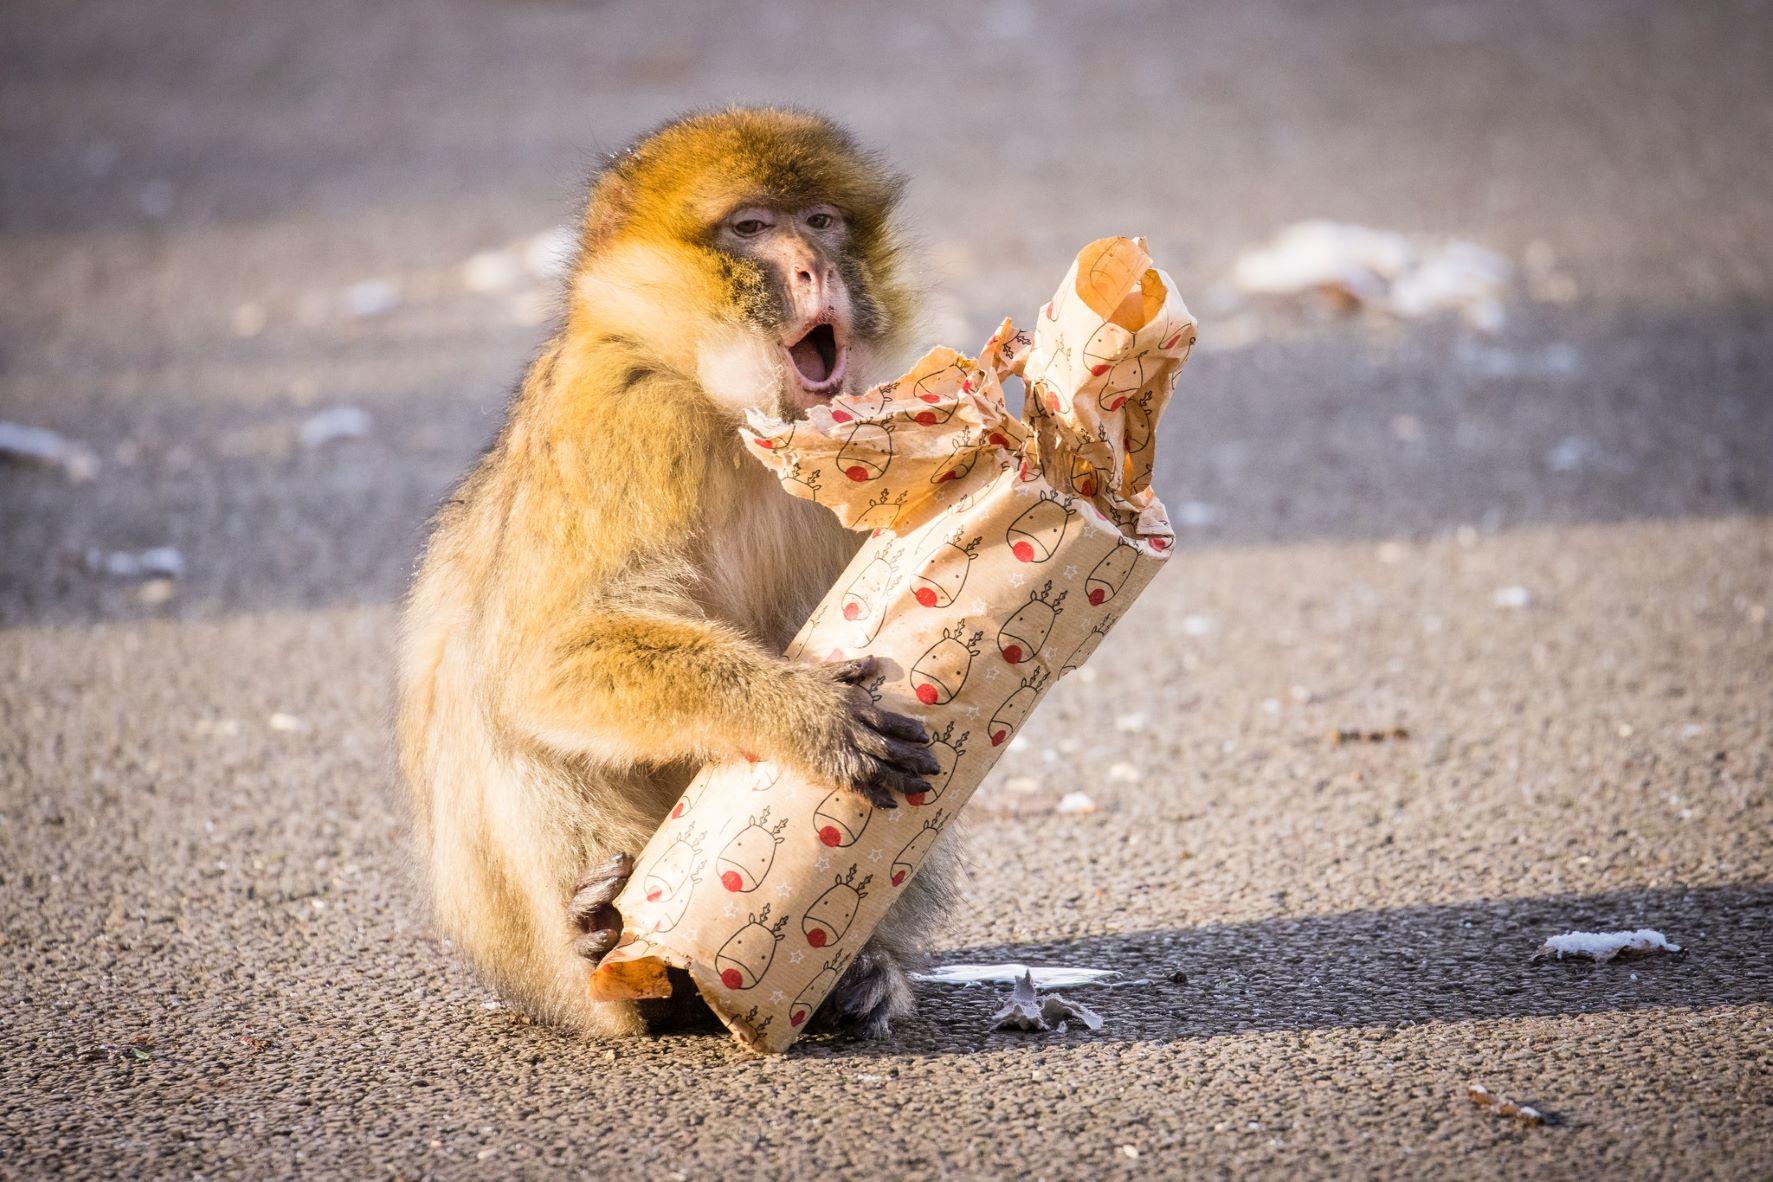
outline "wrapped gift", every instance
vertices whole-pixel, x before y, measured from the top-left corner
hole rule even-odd
[[[791,1044],[1048,688],[1087,658],[1169,556],[1174,534],[1150,484],[1158,419],[1195,338],[1195,324],[1167,275],[1153,267],[1142,240],[1111,237],[1086,246],[1030,334],[1005,321],[976,360],[938,347],[897,380],[814,408],[801,420],[775,421],[754,414],[743,431],[748,449],[795,495],[817,501],[870,537],[790,646],[788,657],[825,662],[872,654],[881,676],[867,688],[885,708],[924,719],[941,769],[899,808],[879,810],[846,786],[814,782],[768,761],[740,757],[704,768],[647,846],[616,905],[625,922],[621,942],[592,974],[592,994],[603,1000],[667,995],[667,967],[683,968],[723,1023],[748,1047],[779,1053]],[[1007,408],[1003,383],[1014,376],[1025,384],[1021,418]]]

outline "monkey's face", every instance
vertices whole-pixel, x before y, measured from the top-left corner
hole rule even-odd
[[[851,353],[878,332],[879,310],[852,294],[863,289],[845,217],[834,204],[819,202],[795,208],[746,203],[731,210],[712,229],[713,244],[725,262],[723,275],[730,305],[747,327],[762,338],[781,377],[779,392],[785,409],[806,409],[843,391],[852,374]]]

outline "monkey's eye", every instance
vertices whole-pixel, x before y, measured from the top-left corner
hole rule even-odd
[[[732,227],[733,231],[743,237],[751,237],[761,233],[768,228],[768,223],[760,219],[754,218],[746,218],[733,223]]]
[[[820,212],[810,215],[806,220],[809,227],[819,230],[830,228],[836,220],[832,214]]]

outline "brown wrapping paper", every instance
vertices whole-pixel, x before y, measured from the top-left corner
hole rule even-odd
[[[901,808],[876,810],[849,789],[809,781],[768,761],[739,758],[704,769],[642,852],[617,906],[625,921],[621,943],[592,974],[591,994],[603,1000],[667,995],[666,966],[684,968],[719,1018],[750,1048],[779,1053],[790,1045],[1048,687],[1085,660],[1166,559],[1174,536],[1150,484],[1155,425],[1196,336],[1194,323],[1168,276],[1153,268],[1141,239],[1112,238],[1086,246],[1030,336],[1006,320],[976,361],[938,347],[897,380],[783,423],[754,415],[744,432],[749,448],[796,495],[817,501],[871,536],[787,651],[790,658],[825,661],[874,654],[883,676],[869,689],[886,708],[924,718],[943,770]],[[1008,413],[1001,383],[1015,374],[1027,385],[1023,419]]]

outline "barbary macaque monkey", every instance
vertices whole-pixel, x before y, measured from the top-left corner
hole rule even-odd
[[[419,847],[442,928],[511,1001],[533,1015],[611,1037],[660,1026],[656,1003],[591,1003],[586,972],[616,944],[622,922],[612,905],[639,851],[702,764],[749,752],[892,805],[939,769],[920,720],[881,709],[865,689],[874,662],[791,663],[781,653],[860,544],[824,507],[789,496],[763,465],[744,454],[736,429],[748,407],[787,417],[880,378],[908,336],[913,307],[890,220],[902,184],[826,119],[784,109],[741,109],[683,117],[613,156],[591,187],[562,328],[530,367],[494,444],[441,507],[405,610],[400,661],[399,739]],[[938,857],[917,876],[825,1006],[840,1023],[877,1036],[913,1005],[907,966],[943,903],[953,871]]]

